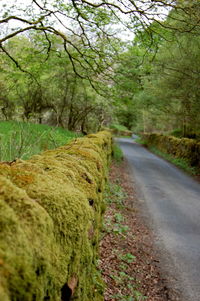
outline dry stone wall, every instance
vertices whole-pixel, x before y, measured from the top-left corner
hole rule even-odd
[[[191,166],[195,166],[200,168],[200,143],[195,140],[186,138],[178,138],[170,136],[168,136],[160,134],[144,134],[143,137],[145,140],[148,146],[154,146],[161,151],[172,155],[176,158],[182,158],[186,159]]]
[[[102,217],[105,207],[103,196],[107,175],[107,168],[112,154],[112,141],[111,134],[105,131],[74,140],[69,144],[54,150],[47,151],[26,161],[18,160],[12,163],[0,163],[0,301],[67,301],[73,299],[79,301],[103,301],[102,293],[103,289],[103,284],[96,265],[99,239]]]

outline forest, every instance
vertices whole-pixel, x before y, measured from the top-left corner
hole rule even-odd
[[[0,0],[0,237],[0,301],[68,301],[73,300],[89,301],[195,300],[199,298],[170,298],[179,296],[170,287],[170,279],[176,284],[181,283],[181,294],[183,288],[199,295],[198,245],[199,229],[199,184],[166,161],[170,161],[200,180],[200,0]],[[163,234],[162,251],[164,261],[157,255],[158,239]],[[168,272],[161,266],[167,262]],[[153,233],[154,225],[160,231]],[[150,148],[149,153],[143,146]],[[164,161],[157,157],[165,157]]]
[[[97,1],[77,0],[68,1],[40,0],[31,0],[27,1],[2,1],[0,22],[1,26],[0,45],[1,52],[0,77],[0,120],[15,120],[27,122],[42,123],[54,126],[59,126],[71,131],[84,133],[94,132],[102,128],[126,129],[135,133],[150,132],[169,133],[181,137],[199,138],[200,131],[200,4],[197,0],[161,1],[101,0]]]

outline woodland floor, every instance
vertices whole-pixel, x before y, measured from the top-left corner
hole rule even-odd
[[[152,233],[145,224],[137,207],[137,198],[134,189],[134,183],[129,174],[128,166],[126,160],[120,164],[114,163],[111,169],[110,176],[110,190],[106,198],[109,203],[105,214],[104,229],[102,235],[103,236],[100,247],[100,268],[106,287],[104,298],[105,301],[140,301],[144,300],[153,301],[180,300],[178,296],[167,288],[166,281],[162,278],[160,270],[158,257],[154,248],[154,238]]]

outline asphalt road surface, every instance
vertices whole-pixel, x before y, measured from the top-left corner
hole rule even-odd
[[[142,205],[143,214],[149,221],[157,238],[156,242],[161,254],[161,260],[163,267],[171,281],[171,285],[183,293],[180,301],[200,301],[200,184],[194,180],[189,176],[171,164],[153,154],[133,141],[133,139],[120,138],[118,141],[126,159],[127,159],[135,180],[138,191],[139,199]]]

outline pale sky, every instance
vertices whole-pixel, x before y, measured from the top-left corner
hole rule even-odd
[[[30,0],[0,0],[0,18],[2,18],[4,13],[6,12],[4,11],[10,9],[9,15],[14,14],[12,15],[17,14],[19,17],[19,10],[16,8],[23,9],[27,7],[30,6],[30,14],[31,12],[31,5],[32,1]],[[5,24],[2,26],[1,24],[0,36],[4,35],[6,30],[7,33],[10,32],[11,28],[15,28],[18,27],[23,28],[24,26],[23,22],[13,20],[8,23],[10,24]],[[122,33],[119,32],[123,29],[123,26],[119,24],[120,25],[115,25],[113,28],[119,31],[118,36],[119,37],[124,41],[128,41],[133,40],[134,36],[135,35],[131,32],[127,30]],[[56,26],[56,28],[61,31],[65,31],[64,27],[59,23],[57,21]],[[163,14],[167,14],[167,10],[165,9],[160,9],[160,14],[165,13]],[[39,11],[36,6],[35,4],[34,7],[34,13],[40,12]],[[126,21],[128,17],[124,14],[122,20]],[[67,20],[66,18],[63,18],[62,21],[66,24]],[[40,2],[42,1],[38,0],[38,3],[42,3]],[[20,15],[23,16],[21,11]],[[143,7],[144,9],[144,5],[143,3]],[[71,26],[69,25],[67,24],[67,26]]]

